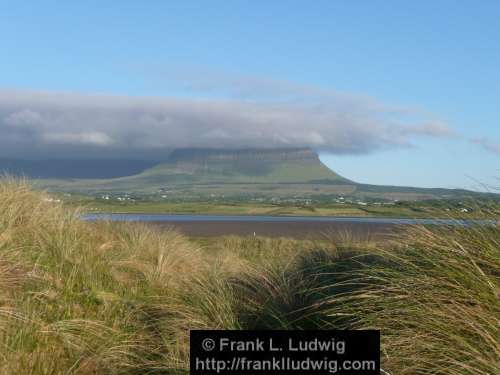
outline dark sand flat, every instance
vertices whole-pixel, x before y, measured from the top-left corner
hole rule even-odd
[[[491,221],[478,220],[466,221],[459,221],[448,219],[417,219],[395,218],[353,217],[324,217],[290,216],[260,216],[240,215],[226,216],[185,214],[187,215],[163,214],[141,214],[100,213],[96,214],[87,214],[82,218],[89,221],[98,221],[103,220],[141,222],[164,228],[174,228],[189,236],[199,236],[204,237],[230,235],[249,236],[288,237],[299,239],[310,239],[329,238],[346,233],[353,236],[366,239],[385,238],[392,234],[396,234],[409,225],[468,225],[474,222],[480,224],[491,224]]]
[[[378,238],[387,236],[396,231],[401,226],[392,224],[336,222],[261,222],[201,221],[187,221],[183,222],[151,222],[150,225],[159,226],[165,228],[174,228],[189,236],[199,236],[204,237],[228,235],[282,237],[290,237],[298,239],[315,239],[326,238],[342,234],[347,232],[363,238]]]

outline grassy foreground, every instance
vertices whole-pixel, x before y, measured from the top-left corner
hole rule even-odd
[[[384,372],[392,374],[496,374],[500,372],[499,296],[500,274],[500,227],[426,229],[414,227],[403,237],[381,244],[353,239],[346,235],[327,241],[317,242],[282,239],[225,237],[206,244],[190,240],[173,231],[159,231],[135,224],[87,223],[78,220],[78,212],[48,201],[43,194],[34,192],[23,182],[5,181],[0,184],[0,374],[188,374],[189,329],[316,329],[376,328],[382,330],[382,360]]]

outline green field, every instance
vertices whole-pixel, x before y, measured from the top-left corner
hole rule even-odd
[[[83,196],[76,196],[64,199],[69,206],[80,207],[86,212],[103,213],[142,213],[165,214],[199,214],[222,215],[263,215],[324,216],[388,217],[411,218],[479,218],[484,217],[484,211],[498,209],[499,205],[491,201],[481,201],[458,202],[454,201],[402,202],[395,204],[383,205],[379,203],[367,203],[363,205],[352,203],[336,204],[306,201],[306,203],[272,203],[224,200],[212,201],[169,201],[145,200],[132,202],[128,201],[120,202],[115,199],[107,200]]]

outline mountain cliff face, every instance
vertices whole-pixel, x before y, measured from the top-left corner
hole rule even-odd
[[[314,163],[319,161],[318,155],[310,149],[306,148],[288,148],[284,149],[230,149],[226,150],[222,149],[179,149],[174,151],[169,157],[169,161],[174,162],[180,162],[221,161],[254,160],[273,162],[288,161],[308,161]]]

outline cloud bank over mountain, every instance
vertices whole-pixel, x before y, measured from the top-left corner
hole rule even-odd
[[[83,94],[60,92],[16,90],[0,90],[0,157],[40,157],[49,158],[97,156],[159,158],[167,154],[171,149],[184,147],[233,148],[308,147],[337,154],[364,154],[397,147],[411,147],[416,138],[423,137],[453,137],[453,131],[444,123],[414,113],[410,110],[385,106],[372,99],[324,92],[311,88],[283,87],[267,88],[273,99],[240,98],[236,99],[206,99],[117,96],[97,94]],[[275,95],[278,88],[287,97]]]

